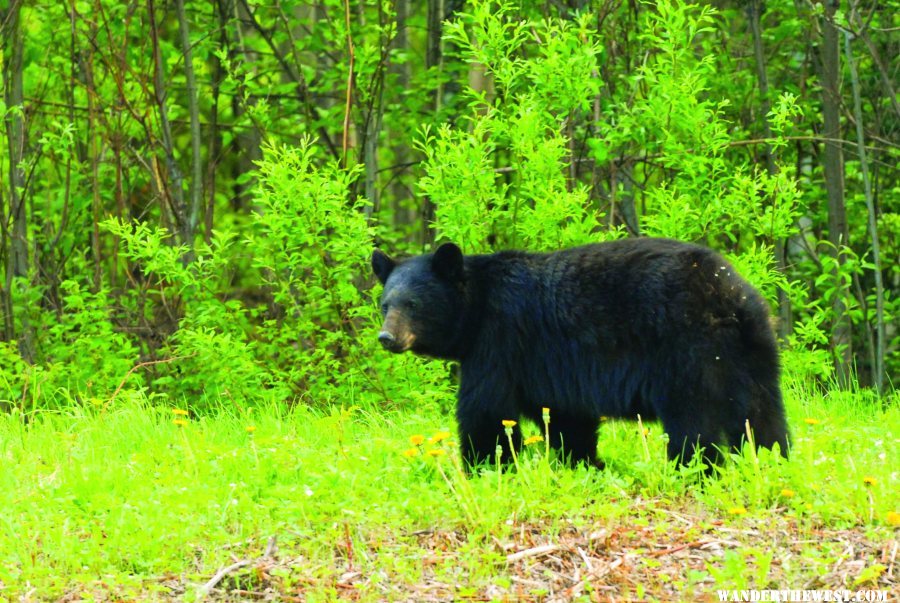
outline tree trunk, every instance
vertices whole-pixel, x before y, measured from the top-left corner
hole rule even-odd
[[[204,212],[204,239],[207,244],[211,243],[212,231],[214,224],[217,172],[222,143],[222,136],[219,129],[219,103],[221,82],[226,76],[222,62],[216,53],[211,53],[210,57],[211,69],[211,105],[210,109],[206,183],[207,197],[206,206]],[[220,0],[217,0],[214,11],[216,15],[219,31],[219,49],[226,52],[229,46],[227,37],[228,17],[227,9]]]
[[[23,57],[24,43],[21,28],[21,0],[13,0],[7,11],[0,13],[3,18],[0,24],[3,33],[2,42],[5,62],[3,66],[4,99],[7,110],[5,118],[9,167],[8,181],[9,187],[8,215],[3,217],[9,220],[5,292],[6,336],[8,340],[16,337],[13,310],[13,288],[22,285],[13,282],[14,278],[26,279],[29,271],[27,214],[25,206],[24,188],[25,180],[22,166],[26,141],[24,118],[25,112],[23,86]],[[33,334],[27,320],[27,313],[22,312],[21,331],[18,335],[19,352],[25,360],[32,362],[34,357]]]
[[[253,186],[243,176],[255,170],[254,162],[261,158],[261,147],[262,135],[255,121],[251,118],[251,126],[237,130],[231,144],[231,153],[236,156],[236,160],[232,161],[232,191],[231,206],[233,211],[244,211]],[[228,59],[234,61],[243,60],[251,64],[255,64],[255,58],[245,42],[242,24],[244,19],[256,24],[254,16],[245,10],[243,16],[238,1],[222,0],[222,12],[231,16],[232,20],[229,30]],[[242,83],[238,82],[240,94],[232,95],[232,111],[235,121],[239,121],[247,113],[242,95],[246,91]],[[256,103],[255,97],[247,94],[246,104],[251,107]]]
[[[154,98],[158,110],[163,150],[166,160],[165,165],[171,184],[163,178],[159,178],[159,193],[173,215],[179,243],[192,247],[193,239],[187,207],[184,199],[183,176],[174,153],[174,145],[168,113],[167,102],[168,93],[165,87],[164,69],[159,44],[159,33],[157,25],[154,0],[148,0],[148,8],[152,42]],[[192,260],[192,254],[189,250],[185,261]],[[164,204],[162,211],[167,209]]]
[[[425,63],[427,69],[435,68],[440,72],[443,68],[442,31],[443,21],[451,17],[463,4],[458,0],[427,0],[427,29]],[[421,209],[420,217],[422,221],[423,245],[434,241],[435,234],[433,224],[435,217],[435,207],[430,198],[424,198]],[[455,91],[456,87],[455,81],[445,87],[442,73],[437,79],[438,83],[433,96],[433,107],[435,115],[439,113],[443,105],[443,97],[448,88]]]
[[[176,7],[179,25],[180,39],[184,61],[185,77],[187,90],[190,121],[190,133],[192,153],[191,170],[191,180],[189,184],[190,198],[190,205],[187,217],[187,223],[186,234],[192,239],[198,223],[201,210],[203,175],[201,144],[201,134],[196,80],[194,74],[192,52],[189,27],[184,6],[184,0],[176,0]],[[187,241],[188,246],[193,246],[193,241]]]
[[[441,41],[443,6],[445,0],[427,0],[425,64],[426,69],[439,68],[441,61]],[[426,245],[434,241],[435,235],[433,224],[435,217],[435,207],[433,201],[426,196],[422,200],[420,211],[420,216],[422,232],[422,244]],[[434,92],[432,101],[433,110],[436,115],[440,108],[442,92],[440,81]]]
[[[402,132],[393,133],[388,132],[387,139],[391,141],[394,166],[390,178],[390,196],[393,202],[392,209],[393,226],[402,228],[406,232],[406,227],[414,221],[415,216],[411,215],[404,203],[409,198],[410,194],[403,177],[410,159],[410,150],[407,138]],[[396,0],[396,20],[397,32],[392,45],[394,49],[403,52],[409,48],[409,40],[407,20],[409,14],[410,0]],[[391,61],[389,71],[396,79],[396,87],[400,90],[407,90],[410,84],[411,74],[409,61]]]
[[[824,165],[824,174],[828,205],[828,232],[830,251],[837,260],[839,266],[843,266],[846,260],[843,247],[849,244],[848,230],[844,197],[844,171],[841,145],[840,112],[841,98],[839,84],[840,69],[839,48],[839,30],[833,18],[840,2],[836,0],[828,0],[821,23],[823,34],[821,53],[821,80],[823,109]],[[839,276],[835,270],[836,291],[832,306],[832,338],[831,343],[835,358],[836,377],[842,386],[848,385],[852,370],[853,353],[851,324],[845,301],[849,287],[839,281]]]
[[[883,391],[886,333],[884,315],[884,287],[882,278],[880,249],[877,226],[877,218],[867,160],[858,74],[853,60],[849,33],[845,32],[844,37],[846,58],[850,71],[854,105],[854,118],[856,122],[857,145],[860,160],[868,218],[868,228],[871,239],[872,258],[876,288],[876,310],[875,343],[871,352],[873,357],[872,382],[879,394]]]
[[[768,141],[772,138],[771,128],[768,119],[771,108],[766,68],[766,63],[761,34],[761,18],[763,10],[762,0],[748,0],[747,7],[748,20],[753,39],[755,62],[760,95],[760,107],[763,135],[766,140],[763,151],[767,173],[771,176],[775,175],[778,170],[771,145]],[[792,332],[792,311],[790,302],[785,291],[778,287],[778,299],[779,319],[778,332],[784,338]],[[773,240],[776,263],[778,271],[784,275],[786,271],[785,242],[780,238]]]

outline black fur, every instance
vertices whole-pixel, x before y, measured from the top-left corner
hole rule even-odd
[[[577,462],[600,463],[595,457],[600,416],[659,419],[669,437],[668,456],[687,463],[699,444],[707,461],[716,460],[715,446],[724,440],[737,449],[745,436],[745,421],[749,421],[757,445],[787,451],[788,437],[780,389],[778,351],[764,300],[722,257],[709,249],[672,240],[639,238],[585,246],[546,254],[515,252],[463,256],[456,245],[444,244],[435,253],[395,262],[379,250],[372,257],[374,272],[385,285],[382,300],[385,325],[379,338],[388,349],[460,361],[461,376],[457,413],[463,458],[471,465],[493,458],[498,442],[509,457],[501,420],[526,417],[541,425],[541,407],[550,407],[551,444]]]

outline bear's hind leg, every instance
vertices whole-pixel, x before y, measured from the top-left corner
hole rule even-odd
[[[722,460],[719,448],[722,434],[719,420],[708,412],[704,413],[703,407],[696,406],[692,408],[686,407],[692,411],[677,415],[670,412],[662,412],[660,418],[668,438],[667,451],[668,460],[675,460],[682,465],[689,465],[698,452],[702,455],[702,459],[707,466],[707,473],[711,472],[714,465],[719,464]]]
[[[746,420],[749,425],[755,446],[771,449],[778,443],[779,453],[787,459],[789,443],[788,432],[781,395],[769,395],[767,391],[761,388],[757,391],[755,399],[751,402],[749,416]],[[747,438],[746,424],[742,420],[739,425],[735,424],[728,431],[728,441],[733,451],[738,452]]]
[[[718,447],[719,443],[718,434],[705,434],[701,433],[695,434],[673,433],[666,429],[669,439],[667,446],[667,455],[670,460],[674,460],[683,465],[689,465],[698,452],[702,455],[702,459],[707,467],[707,473],[711,472],[713,467],[721,463],[722,457]]]

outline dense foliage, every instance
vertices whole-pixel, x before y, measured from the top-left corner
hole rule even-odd
[[[78,0],[64,3],[13,0],[0,13],[2,75],[0,179],[0,315],[0,406],[28,409],[79,400],[100,405],[135,394],[246,406],[266,400],[381,404],[450,397],[447,371],[439,364],[386,356],[374,348],[375,311],[367,260],[376,243],[394,252],[421,252],[438,239],[454,239],[469,253],[512,247],[544,250],[624,236],[668,236],[718,247],[767,295],[779,317],[787,370],[797,378],[889,388],[900,367],[898,236],[900,232],[897,133],[900,121],[894,75],[900,67],[899,14],[885,3],[810,4],[754,0],[703,5],[609,1],[513,2],[219,0],[215,2]]]

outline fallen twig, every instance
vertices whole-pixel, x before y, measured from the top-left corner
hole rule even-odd
[[[509,554],[506,558],[507,563],[511,563],[526,558],[536,556],[545,555],[567,547],[561,545],[551,544],[546,544]],[[587,542],[592,542],[601,538],[605,538],[608,532],[604,528],[592,533],[586,538]]]
[[[711,542],[703,539],[702,541],[695,541],[683,544],[673,547],[657,551],[653,551],[646,554],[649,557],[658,557],[674,553],[685,549],[698,548]]]
[[[561,546],[553,544],[549,544],[530,548],[514,553],[507,555],[506,559],[508,563],[511,563],[525,558],[547,554],[559,550]]]
[[[209,595],[213,588],[227,576],[241,568],[251,564],[254,560],[248,559],[243,559],[221,569],[202,587],[198,590],[198,601]],[[276,541],[277,537],[273,535],[268,541],[264,554],[255,560],[257,562],[273,557],[276,548]]]
[[[253,562],[249,559],[245,559],[234,563],[219,570],[198,592],[198,600],[200,600],[208,595],[217,584],[228,575],[243,567]]]

